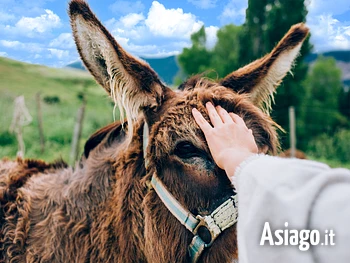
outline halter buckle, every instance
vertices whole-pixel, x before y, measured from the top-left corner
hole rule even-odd
[[[207,247],[211,246],[214,241],[220,234],[222,232],[220,228],[215,222],[212,216],[211,215],[205,216],[197,215],[196,217],[199,221],[199,222],[193,231],[194,236],[199,236],[203,241],[205,243],[205,247]],[[210,234],[210,238],[209,240],[209,236]]]
[[[210,247],[214,241],[219,235],[222,232],[219,226],[215,222],[211,215],[205,216],[197,215],[196,218],[199,221],[193,231],[194,236],[190,245],[189,246],[189,252],[192,263],[196,263],[199,259],[205,248]]]

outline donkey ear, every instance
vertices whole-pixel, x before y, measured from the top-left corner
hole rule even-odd
[[[232,89],[240,93],[248,93],[254,104],[267,111],[268,113],[271,109],[271,99],[273,99],[273,94],[275,90],[287,73],[287,72],[291,70],[294,61],[298,55],[303,42],[307,36],[309,31],[307,27],[302,23],[293,26],[283,38],[271,52],[262,58],[257,60],[234,72],[225,77],[220,83],[221,85]]]
[[[156,73],[144,62],[135,58],[124,51],[114,38],[101,23],[92,12],[87,3],[83,0],[72,0],[69,5],[69,14],[74,37],[78,51],[85,65],[98,82],[109,94],[114,100],[121,111],[123,117],[125,109],[128,122],[137,117],[139,109],[144,107],[155,108],[160,106],[161,101],[165,87],[161,82]]]

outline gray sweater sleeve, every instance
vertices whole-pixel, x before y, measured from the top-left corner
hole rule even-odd
[[[239,216],[237,230],[240,263],[270,262],[285,263],[338,262],[336,263],[350,262],[350,170],[344,169],[331,169],[326,165],[318,162],[295,159],[287,159],[262,155],[255,155],[239,166],[232,180],[237,187]],[[318,245],[311,245],[307,251],[301,251],[297,245],[276,245],[275,230],[283,230],[282,238],[289,240],[292,235],[290,230],[319,230],[320,240]],[[267,241],[260,245],[264,228],[268,221],[273,239],[273,246]],[[331,229],[335,235],[333,239],[335,245],[331,246],[329,235],[327,235],[328,245],[320,245],[326,243],[325,238],[326,229],[330,234]],[[288,230],[288,238],[283,237]],[[289,226],[284,226],[287,221]]]

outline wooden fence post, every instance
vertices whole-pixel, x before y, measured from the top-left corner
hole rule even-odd
[[[290,141],[290,157],[294,158],[296,155],[296,135],[295,118],[295,108],[292,106],[290,106],[289,109],[289,117]]]
[[[79,143],[81,136],[82,132],[83,122],[85,112],[86,102],[85,95],[83,98],[83,102],[82,106],[78,109],[73,135],[72,142],[70,157],[70,162],[73,166],[78,157],[79,151]]]
[[[37,117],[38,123],[39,134],[40,140],[41,152],[42,154],[45,150],[45,141],[43,129],[42,118],[41,103],[40,92],[39,92],[37,93],[36,94],[37,113]]]
[[[23,138],[23,126],[25,126],[31,123],[32,122],[32,118],[25,104],[25,101],[24,96],[19,96],[15,98],[15,106],[14,113],[11,125],[9,129],[10,133],[15,133],[18,143],[18,149],[17,156],[20,157],[24,158],[25,150],[25,146]]]

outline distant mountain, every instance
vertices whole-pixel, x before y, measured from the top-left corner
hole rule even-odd
[[[317,57],[321,55],[325,57],[333,57],[336,61],[336,65],[341,69],[342,73],[342,80],[345,86],[350,86],[350,50],[347,51],[333,51],[325,52],[320,54],[314,53],[309,55],[305,60],[307,63],[312,64],[317,58]]]
[[[160,58],[140,58],[143,60],[147,62],[158,74],[163,81],[169,85],[173,83],[174,78],[178,72],[179,70],[179,65],[178,67],[176,56],[168,56],[170,57]],[[65,66],[72,68],[85,70],[85,68],[81,61],[80,60]]]
[[[313,53],[306,57],[305,61],[308,63],[311,63],[315,61],[319,55],[321,55],[325,57],[332,57],[336,59],[334,60],[350,63],[350,50],[348,51],[332,51],[321,53]]]
[[[172,84],[175,77],[179,70],[179,66],[178,65],[176,56],[169,56],[171,57],[159,58],[141,58],[144,60],[155,70],[164,82],[168,84]],[[345,85],[350,86],[350,51],[329,51],[331,52],[320,53],[322,54],[313,53],[306,57],[305,61],[311,65],[317,58],[320,55],[327,57],[331,57],[335,58],[337,65],[342,71],[342,80]],[[86,70],[83,65],[81,61],[78,61],[66,66],[69,67]]]
[[[144,60],[148,63],[149,63],[152,68],[156,71],[164,82],[168,84],[173,84],[174,78],[180,69],[177,63],[177,59],[176,56],[169,56],[171,57],[159,58],[141,58]]]
[[[83,64],[81,60],[74,62],[67,65],[66,66],[66,67],[71,68],[83,70],[87,70],[86,69]]]

